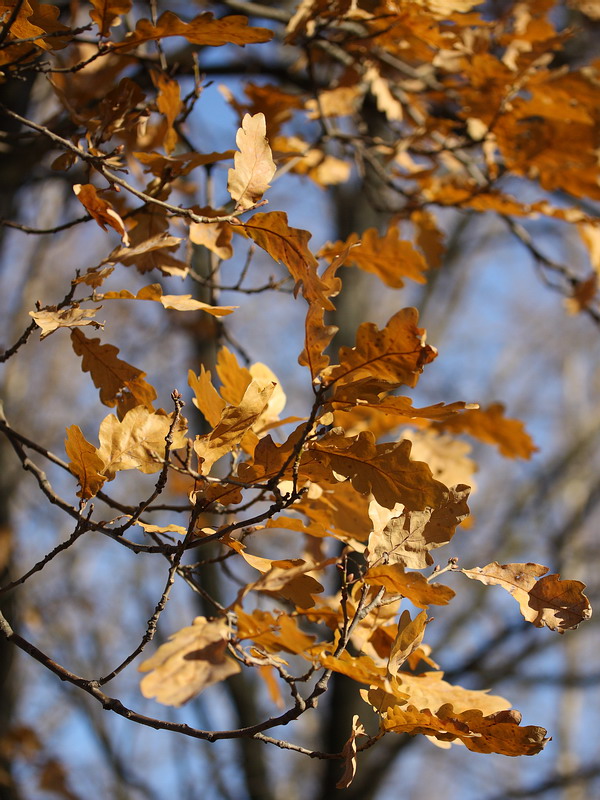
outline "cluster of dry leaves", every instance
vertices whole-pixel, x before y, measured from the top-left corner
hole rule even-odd
[[[598,222],[577,206],[577,198],[600,199],[597,161],[600,79],[598,64],[570,70],[552,67],[552,57],[566,39],[549,21],[550,3],[540,0],[518,5],[500,21],[484,20],[472,0],[436,0],[414,3],[303,0],[278,36],[312,63],[310,90],[246,83],[244,102],[226,94],[241,123],[230,150],[208,153],[189,151],[180,132],[203,87],[183,98],[177,74],[152,62],[153,92],[147,93],[130,75],[149,45],[176,36],[202,47],[270,42],[276,26],[256,27],[237,14],[218,19],[207,10],[185,23],[169,10],[153,21],[142,17],[125,34],[121,21],[130,20],[131,0],[91,0],[89,14],[99,44],[81,43],[53,5],[3,0],[0,15],[13,17],[0,63],[8,76],[40,63],[40,52],[61,68],[49,75],[59,108],[73,128],[69,138],[28,119],[21,123],[51,139],[59,153],[52,166],[56,171],[85,163],[91,179],[72,188],[88,216],[122,240],[100,263],[75,278],[64,304],[30,312],[42,340],[62,328],[69,328],[73,351],[99,391],[100,403],[117,410],[101,422],[96,447],[74,423],[67,429],[66,452],[78,485],[79,519],[92,497],[111,503],[105,488],[125,469],[160,474],[152,497],[133,508],[126,524],[96,522],[96,528],[116,539],[137,525],[143,539],[174,559],[209,542],[220,542],[223,558],[245,563],[258,574],[210,618],[197,617],[142,663],[142,694],[174,707],[243,669],[257,669],[276,703],[283,703],[281,685],[292,687],[291,720],[315,704],[333,671],[360,683],[362,698],[380,717],[380,732],[424,734],[443,747],[458,741],[477,753],[536,754],[547,741],[543,728],[520,725],[520,715],[502,698],[448,684],[424,641],[430,606],[449,604],[455,591],[436,580],[448,568],[511,593],[527,622],[561,633],[588,618],[591,612],[581,582],[561,579],[539,564],[490,564],[460,571],[447,550],[443,569],[433,559],[467,518],[469,489],[439,454],[449,437],[465,434],[497,447],[506,458],[529,458],[536,448],[520,422],[506,417],[500,403],[485,409],[459,402],[415,408],[406,393],[436,357],[412,307],[397,311],[382,329],[367,321],[357,329],[355,345],[330,354],[336,328],[325,321],[341,288],[340,269],[355,268],[372,273],[393,290],[441,265],[445,244],[433,210],[443,206],[498,214],[518,231],[513,218],[550,217],[576,226],[590,252],[590,275],[568,281],[571,304],[593,312],[599,266]],[[248,240],[282,266],[306,310],[303,351],[298,355],[314,394],[304,419],[281,418],[287,400],[278,379],[264,363],[244,367],[225,346],[218,351],[215,383],[209,369],[188,373],[193,402],[206,421],[207,434],[188,430],[177,396],[172,413],[154,407],[157,394],[144,372],[119,358],[117,347],[86,335],[83,327],[103,328],[94,318],[103,303],[151,300],[170,310],[227,317],[235,308],[202,302],[189,294],[166,294],[158,282],[136,291],[102,288],[115,275],[126,281],[128,268],[183,278],[192,274],[181,243],[188,240],[226,261]],[[395,214],[384,233],[373,229],[311,252],[309,231],[292,227],[284,211],[257,211],[277,174],[293,171],[324,187],[351,180],[354,162],[377,172],[382,204]],[[229,200],[220,208],[179,204],[194,169],[230,165],[225,182]],[[184,475],[190,504],[167,526],[151,523],[154,497]],[[396,137],[365,136],[354,126],[370,96]],[[295,543],[291,557],[273,560],[258,554],[263,530],[278,531]],[[540,190],[540,199],[526,204],[507,192],[507,176],[528,180]],[[339,786],[351,782],[362,724],[357,718],[343,754],[347,767]],[[292,126],[307,119],[319,123],[314,141],[305,141]],[[543,192],[561,189],[574,204],[553,205]],[[347,568],[350,553],[359,567]]]

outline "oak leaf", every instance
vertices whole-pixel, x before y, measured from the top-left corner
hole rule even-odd
[[[141,405],[128,411],[121,421],[111,413],[102,421],[99,431],[100,446],[97,452],[98,457],[103,461],[104,466],[102,472],[111,481],[119,470],[135,469],[146,474],[154,473],[162,469],[166,446],[165,439],[169,432],[172,422],[172,415],[158,412],[151,412]],[[173,441],[170,450],[178,450],[186,444],[184,419],[173,432]]]
[[[226,404],[224,400],[215,389],[211,381],[211,373],[201,365],[201,372],[197,377],[191,369],[188,373],[188,383],[194,394],[192,401],[194,405],[198,408],[212,428],[218,424]]]
[[[508,756],[534,755],[540,752],[548,741],[545,729],[535,726],[520,727],[521,716],[519,712],[514,710],[502,711],[486,716],[476,709],[465,711],[459,714],[449,705],[441,707],[436,714],[427,709],[419,710],[411,705],[402,708],[396,706],[388,710],[383,722],[385,730],[413,735],[423,734],[447,741],[460,740],[470,751],[484,753],[496,753]]]
[[[381,381],[380,390],[395,388],[403,384],[411,387],[415,386],[424,366],[434,360],[438,351],[425,343],[425,330],[417,328],[418,312],[413,308],[406,308],[396,313],[380,331],[374,323],[365,322],[358,328],[355,348],[340,347],[338,365],[328,367],[323,373],[323,380],[328,386],[334,383],[344,384],[366,378],[371,378]]]
[[[528,433],[525,431],[523,423],[518,420],[506,418],[504,414],[504,406],[499,403],[493,403],[486,409],[478,409],[468,410],[453,418],[437,423],[436,428],[455,433],[466,433],[486,443],[496,445],[503,456],[510,458],[518,458],[529,459],[537,449]]]
[[[104,37],[108,36],[111,27],[120,23],[120,16],[130,12],[132,5],[132,0],[89,0],[95,9],[90,12],[90,17],[97,25],[101,36]]]
[[[163,142],[164,150],[169,156],[176,146],[178,141],[178,134],[174,127],[174,124],[182,108],[182,104],[180,92],[180,87],[178,81],[169,78],[162,73],[158,73],[155,78],[158,90],[156,104],[159,112],[163,114],[166,120],[167,127]]]
[[[307,635],[299,629],[297,619],[287,614],[281,613],[275,616],[269,612],[258,609],[249,614],[243,611],[240,605],[235,605],[234,610],[237,617],[237,635],[239,639],[251,639],[257,645],[270,653],[283,651],[292,654],[301,655],[308,659],[308,654],[314,643],[315,637]]]
[[[344,789],[350,786],[356,774],[357,766],[356,756],[357,754],[357,745],[356,740],[358,736],[367,736],[366,731],[359,719],[358,715],[354,715],[352,721],[352,730],[349,738],[343,746],[342,753],[344,768],[343,774],[336,784],[336,789]]]
[[[355,437],[346,437],[336,429],[319,440],[308,444],[300,464],[300,473],[316,481],[323,480],[330,484],[344,478],[350,479],[354,488],[363,494],[372,493],[379,504],[391,509],[398,503],[403,503],[406,508],[412,510],[436,508],[442,504],[447,493],[446,487],[433,479],[430,469],[425,463],[412,461],[410,457],[411,446],[409,441],[376,445],[372,434],[366,430]]]
[[[159,302],[167,309],[182,311],[203,311],[217,317],[228,315],[238,307],[230,306],[213,306],[194,299],[191,295],[164,295],[161,286],[157,284],[152,284],[141,289],[134,295],[127,290],[111,291],[98,296],[101,299],[128,299],[145,300]]]
[[[373,586],[384,586],[387,594],[394,595],[401,595],[406,598],[415,606],[424,609],[431,605],[447,605],[456,593],[448,586],[437,583],[430,583],[420,572],[406,572],[403,566],[399,563],[380,566],[371,567],[364,576],[364,581]]]
[[[419,283],[425,283],[423,272],[427,270],[427,265],[423,257],[414,247],[411,242],[399,238],[398,227],[391,226],[382,237],[375,228],[368,229],[359,238],[357,234],[353,234],[344,242],[338,242],[325,246],[318,255],[329,260],[349,246],[353,247],[346,260],[348,264],[352,264],[365,271],[377,275],[388,287],[399,288],[404,285],[404,277]]]
[[[561,580],[558,574],[546,575],[548,567],[532,563],[516,563],[503,565],[493,562],[483,567],[460,571],[468,577],[487,585],[498,585],[510,593],[518,602],[523,617],[537,627],[547,627],[562,633],[568,629],[576,628],[581,622],[591,617],[591,607],[588,599],[583,592],[585,584],[576,580]]]
[[[90,373],[94,384],[100,391],[100,399],[103,404],[114,408],[125,396],[131,396],[139,403],[151,409],[157,394],[153,387],[144,380],[145,373],[117,357],[119,349],[109,344],[100,344],[100,338],[88,339],[79,329],[71,332],[71,340],[73,349],[76,354],[82,357],[82,370]]]
[[[467,486],[459,485],[454,488],[448,489],[444,498],[437,505],[427,507],[422,510],[405,510],[400,514],[387,519],[387,514],[383,519],[383,524],[376,524],[369,538],[367,557],[369,565],[399,564],[412,569],[423,569],[433,563],[430,551],[446,544],[451,540],[458,525],[469,513],[467,502],[470,490]]]
[[[211,433],[197,438],[194,444],[194,449],[198,457],[200,473],[208,475],[212,466],[220,458],[233,450],[242,440],[244,436],[255,424],[266,408],[274,388],[271,382],[262,383],[253,380],[247,388],[239,404],[235,406],[228,406],[223,410],[218,423]]]
[[[78,199],[104,231],[107,225],[111,227],[119,233],[124,245],[129,246],[129,237],[122,219],[109,202],[100,197],[96,188],[93,184],[77,184],[73,186],[73,190]]]
[[[228,160],[234,157],[234,150],[221,151],[204,154],[195,152],[178,154],[174,156],[166,156],[156,152],[133,152],[134,157],[148,168],[144,172],[150,172],[158,178],[174,178],[187,175],[194,169],[200,166],[204,166],[224,160]],[[205,211],[201,209],[195,212],[204,216]]]
[[[260,113],[253,116],[247,114],[243,117],[241,128],[237,131],[236,141],[239,151],[234,154],[234,168],[229,170],[227,187],[232,199],[236,201],[236,210],[249,209],[259,202],[270,185],[270,181],[275,173],[276,168],[266,136],[266,122],[264,114]]]
[[[146,42],[158,40],[172,36],[182,36],[192,44],[204,46],[220,46],[228,44],[242,45],[270,41],[273,37],[273,31],[264,28],[248,26],[248,17],[237,15],[232,15],[216,20],[211,12],[203,12],[188,23],[184,22],[171,11],[165,11],[158,19],[155,26],[147,19],[142,19],[137,22],[135,30],[129,33],[123,41],[112,45],[110,49],[120,52],[126,52]]]
[[[67,437],[65,441],[65,450],[70,460],[69,469],[77,478],[80,488],[77,494],[83,501],[95,496],[107,479],[102,473],[105,465],[102,459],[98,456],[96,448],[86,440],[78,425],[72,425],[66,429]]]
[[[93,318],[100,307],[93,309],[83,309],[76,305],[59,310],[57,309],[46,309],[34,312],[28,312],[41,330],[40,339],[41,341],[59,328],[72,328],[90,325],[96,328],[100,328],[104,325],[93,320]]]
[[[309,303],[317,303],[327,310],[333,310],[333,305],[328,298],[328,286],[318,275],[316,259],[307,246],[311,235],[308,231],[289,227],[286,213],[279,212],[257,213],[247,222],[235,228],[251,239],[271,256],[275,261],[283,263],[295,280],[295,292],[301,291]]]
[[[417,648],[421,645],[428,619],[426,610],[421,611],[415,618],[411,620],[410,613],[406,610],[403,611],[398,624],[397,634],[393,643],[387,665],[388,673],[393,676],[397,675],[402,665]]]
[[[221,620],[208,621],[203,617],[197,617],[191,626],[182,629],[170,637],[168,642],[162,645],[153,656],[142,663],[138,669],[142,672],[150,672],[142,680],[140,686],[142,694],[148,698],[154,698],[160,703],[171,706],[181,706],[210,686],[240,672],[240,664],[226,654],[230,634],[228,622]]]

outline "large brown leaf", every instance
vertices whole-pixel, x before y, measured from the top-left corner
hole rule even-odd
[[[394,315],[383,329],[379,330],[375,324],[368,322],[362,324],[358,330],[355,348],[341,347],[339,354],[339,365],[329,367],[323,374],[325,383],[347,384],[365,378],[373,379],[372,389],[378,379],[381,383],[379,391],[390,389],[403,385],[414,387],[424,366],[436,357],[437,351],[425,343],[425,330],[417,328],[418,312],[413,308],[405,308]]]
[[[467,486],[460,485],[448,490],[442,501],[434,507],[428,507],[422,510],[406,510],[396,516],[384,516],[382,525],[378,524],[376,516],[374,529],[369,538],[367,560],[370,565],[398,564],[413,569],[422,569],[434,563],[429,551],[447,544],[451,540],[457,527],[469,514],[467,500],[470,490]]]
[[[537,627],[548,627],[561,633],[568,629],[575,628],[583,621],[591,617],[592,610],[588,599],[583,592],[585,584],[576,580],[561,580],[558,574],[546,575],[548,567],[533,563],[517,563],[501,565],[493,561],[491,564],[469,570],[460,570],[463,574],[484,584],[501,586],[517,600],[523,617]]]
[[[322,480],[332,483],[344,478],[350,479],[355,489],[362,494],[372,493],[378,503],[390,509],[400,502],[409,510],[419,510],[438,507],[443,503],[447,493],[446,487],[434,479],[427,464],[410,460],[410,441],[377,445],[372,434],[366,430],[355,437],[345,437],[337,428],[321,439],[308,444],[300,464],[300,474],[317,481]]]

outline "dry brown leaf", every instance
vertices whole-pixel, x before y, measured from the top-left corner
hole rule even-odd
[[[430,583],[420,572],[406,572],[402,564],[390,564],[382,566],[371,567],[364,576],[364,580],[372,586],[384,586],[387,593],[391,595],[401,595],[409,600],[415,606],[424,609],[431,605],[447,605],[451,599],[455,596],[455,592],[448,586],[437,583]]]
[[[327,245],[319,252],[319,256],[330,260],[346,248],[352,248],[346,260],[349,265],[354,265],[363,270],[377,275],[390,288],[401,288],[404,284],[404,277],[419,283],[425,283],[424,273],[427,269],[427,265],[422,255],[416,250],[411,242],[399,238],[398,227],[391,226],[382,237],[374,227],[367,230],[360,237],[353,233],[346,241]]]
[[[366,430],[355,437],[346,437],[336,428],[318,441],[310,442],[305,449],[300,465],[300,474],[314,480],[332,483],[344,478],[349,478],[355,490],[364,494],[372,493],[379,504],[391,509],[398,503],[403,503],[406,508],[412,510],[442,507],[448,491],[444,485],[434,480],[427,464],[410,460],[410,441],[377,445],[372,434]]]
[[[218,424],[226,404],[214,387],[211,381],[211,373],[201,365],[201,373],[197,376],[190,369],[188,373],[188,383],[195,395],[191,402],[199,409],[209,424],[213,428]]]
[[[354,715],[352,722],[352,730],[349,738],[344,745],[342,751],[344,770],[343,774],[336,784],[336,789],[344,789],[350,786],[356,774],[357,766],[357,762],[356,758],[357,752],[357,745],[356,740],[358,736],[367,736],[366,731],[359,719],[358,715]]]
[[[297,619],[287,614],[282,613],[275,616],[269,612],[258,609],[249,614],[245,613],[237,604],[234,609],[237,616],[237,634],[239,639],[251,639],[258,646],[270,653],[279,652],[301,655],[306,658],[310,658],[308,654],[314,643],[315,637],[307,635],[299,629]]]
[[[152,284],[141,289],[134,295],[127,290],[111,291],[98,296],[101,300],[118,299],[133,299],[160,302],[165,309],[181,311],[203,311],[217,317],[228,315],[238,307],[228,306],[212,306],[197,300],[190,295],[164,295],[160,284]]]
[[[105,464],[99,456],[95,447],[85,439],[78,425],[72,425],[66,429],[67,437],[65,441],[65,450],[70,460],[69,469],[77,478],[80,486],[77,496],[85,500],[95,496],[102,487],[107,478],[103,473]]]
[[[421,644],[427,623],[427,613],[424,609],[412,621],[409,611],[403,611],[398,624],[397,634],[393,643],[387,666],[388,672],[391,676],[395,676],[399,673],[400,668],[409,657]]]
[[[237,15],[232,15],[216,20],[210,12],[203,12],[188,23],[184,22],[171,11],[165,11],[154,25],[147,19],[142,19],[137,22],[135,30],[127,34],[123,41],[112,45],[112,49],[118,52],[125,52],[133,49],[146,42],[157,40],[172,36],[180,36],[186,38],[190,43],[203,46],[220,46],[228,44],[242,45],[270,41],[274,32],[265,28],[248,26],[248,17]]]
[[[95,328],[103,328],[102,324],[92,320],[96,313],[101,307],[94,309],[83,309],[76,306],[72,306],[61,310],[53,309],[55,310],[47,309],[29,313],[35,322],[41,329],[40,340],[42,340],[51,334],[59,328],[69,328],[80,327],[90,325]]]
[[[156,83],[158,90],[156,102],[158,110],[165,116],[167,127],[163,142],[164,150],[169,156],[176,146],[178,141],[178,135],[174,127],[174,124],[182,108],[182,104],[179,84],[177,80],[171,79],[161,73],[155,73],[156,78]]]
[[[422,569],[434,563],[429,551],[446,544],[451,540],[457,527],[469,514],[467,502],[470,489],[462,484],[448,490],[443,499],[434,507],[427,507],[423,510],[408,510],[388,520],[384,517],[383,526],[374,519],[375,527],[369,539],[367,558],[369,565],[376,566],[388,564],[400,564],[411,569]],[[372,502],[371,509],[375,510]]]
[[[436,428],[455,433],[466,433],[486,443],[496,445],[503,456],[510,458],[518,457],[528,459],[537,449],[529,435],[525,430],[521,421],[504,417],[504,406],[499,403],[493,403],[486,409],[478,409],[468,410],[457,416],[436,424]]]
[[[588,598],[582,593],[586,585],[577,580],[561,580],[558,574],[546,575],[548,568],[534,563],[518,563],[501,565],[493,561],[491,564],[469,570],[460,570],[463,574],[484,584],[501,586],[517,600],[523,617],[537,627],[548,627],[561,633],[568,629],[576,628],[581,622],[591,617],[592,612]]]
[[[425,343],[425,330],[417,328],[418,312],[413,308],[406,308],[396,313],[380,331],[375,324],[368,322],[361,324],[357,332],[356,343],[354,348],[342,347],[339,352],[339,365],[328,367],[323,373],[323,380],[329,385],[335,383],[342,384],[351,383],[364,378],[372,378],[374,387],[378,379],[381,383],[378,390],[391,389],[404,384],[414,388],[425,365],[434,360],[438,351]]]
[[[100,390],[100,399],[103,404],[112,407],[116,406],[124,396],[131,396],[139,403],[151,409],[153,401],[158,397],[153,387],[144,380],[145,373],[117,357],[119,349],[109,344],[100,344],[100,338],[88,339],[79,329],[71,332],[71,340],[73,349],[76,354],[82,357],[82,370],[90,373],[95,386]]]
[[[142,663],[138,669],[142,672],[150,672],[142,680],[140,686],[142,694],[148,698],[154,698],[160,703],[171,706],[180,706],[188,701],[210,686],[240,672],[240,665],[226,654],[230,634],[228,623],[224,620],[207,621],[205,617],[197,617],[191,626],[182,629],[170,637],[168,642],[162,645],[153,656]]]
[[[172,415],[150,412],[143,406],[138,406],[128,411],[121,422],[112,414],[108,415],[100,425],[99,434],[100,445],[97,454],[104,464],[102,471],[109,481],[114,478],[118,470],[136,469],[145,474],[157,472],[162,468],[166,445],[165,438],[169,432],[172,421]],[[179,449],[186,445],[185,430],[185,421],[181,420],[179,425],[173,433],[172,451]]]
[[[266,121],[263,113],[259,113],[253,116],[246,114],[243,119],[241,128],[237,132],[236,141],[239,151],[234,154],[234,168],[229,170],[228,177],[228,190],[231,196],[236,202],[236,209],[249,209],[259,202],[270,185],[270,181],[275,173],[276,168],[266,136]]]
[[[307,246],[312,234],[305,230],[293,228],[288,225],[287,215],[283,212],[256,213],[248,222],[236,227],[270,255],[275,261],[283,263],[294,279],[296,293],[300,290],[309,303],[316,303],[329,310],[334,308],[327,295],[328,287],[318,274],[316,259]]]
[[[114,210],[110,203],[99,196],[96,188],[91,184],[77,184],[73,186],[73,190],[78,199],[104,231],[107,225],[111,227],[119,233],[124,245],[129,246],[129,237],[122,219],[118,213]]]
[[[223,456],[230,452],[241,443],[243,437],[255,424],[261,415],[266,409],[274,388],[271,382],[259,382],[253,380],[247,388],[239,404],[235,406],[229,406],[224,409],[218,423],[211,433],[197,438],[194,444],[194,449],[199,459],[199,471],[206,476],[215,462]]]
[[[545,729],[535,726],[520,727],[521,716],[518,711],[508,710],[485,716],[477,708],[457,714],[451,705],[444,706],[433,714],[428,708],[420,711],[411,705],[401,708],[397,706],[389,709],[383,721],[385,730],[413,735],[423,734],[447,741],[460,740],[470,751],[484,753],[497,753],[508,756],[533,755],[539,753],[548,741]]]
[[[104,37],[108,36],[111,27],[120,24],[120,16],[130,12],[132,5],[132,0],[89,0],[95,9],[90,12],[90,17],[97,25],[101,36]]]

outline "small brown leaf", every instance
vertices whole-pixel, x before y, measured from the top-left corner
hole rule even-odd
[[[104,326],[92,319],[100,308],[92,309],[82,309],[75,305],[61,310],[51,310],[47,309],[34,312],[29,312],[29,314],[41,329],[40,340],[42,340],[51,334],[59,328],[69,328],[80,327],[90,325],[96,328],[101,328]]]
[[[70,460],[69,469],[78,479],[80,489],[76,494],[84,500],[87,500],[96,495],[108,478],[102,474],[104,467],[104,462],[98,455],[96,448],[86,440],[78,425],[73,425],[66,429],[67,437],[65,441],[65,450]]]
[[[110,27],[120,24],[120,15],[128,14],[132,6],[132,0],[89,0],[95,9],[90,12],[90,17],[98,26],[100,35],[104,37],[108,36]]]
[[[210,686],[240,672],[240,665],[226,654],[229,637],[229,626],[225,620],[208,621],[203,617],[197,617],[191,626],[182,629],[170,637],[168,642],[162,645],[153,656],[142,663],[138,669],[142,672],[150,672],[142,680],[140,686],[143,695],[148,698],[154,698],[160,703],[171,706],[181,706]]]
[[[73,186],[73,190],[78,199],[103,230],[106,230],[106,226],[108,225],[118,232],[122,240],[124,245],[129,246],[129,238],[123,220],[108,202],[99,196],[96,188],[91,184],[77,184]]]
[[[358,736],[366,736],[366,731],[359,719],[358,715],[354,715],[352,722],[352,730],[349,738],[344,745],[342,751],[344,767],[344,771],[342,776],[336,784],[336,789],[344,789],[350,786],[356,774],[357,766],[357,762],[356,758],[357,752],[357,747],[356,740]]]

